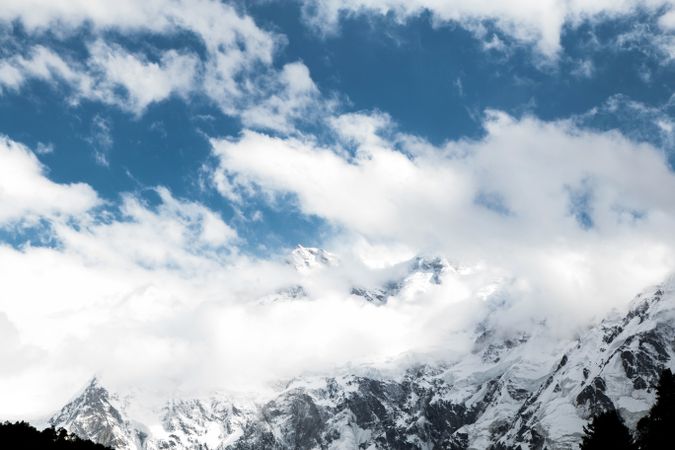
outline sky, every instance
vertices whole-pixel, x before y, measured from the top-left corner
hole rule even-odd
[[[54,411],[95,375],[118,387],[151,386],[162,394],[220,389],[257,390],[275,380],[443,349],[443,357],[456,357],[468,348],[463,337],[486,309],[485,286],[494,286],[509,306],[496,326],[511,331],[542,320],[558,338],[571,337],[615,308],[622,308],[640,289],[668,278],[675,267],[675,5],[672,0],[523,0],[503,2],[484,0],[276,0],[254,1],[184,0],[0,0],[0,367],[1,418],[39,417]],[[364,303],[349,295],[351,285],[380,287],[410,258],[439,255],[472,273],[412,299],[394,299],[383,307]],[[341,261],[335,269],[299,274],[286,260],[297,245],[325,248]],[[298,283],[308,287],[308,297],[291,302],[261,303],[259,299]]]

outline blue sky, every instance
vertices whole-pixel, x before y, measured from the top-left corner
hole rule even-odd
[[[424,10],[405,19],[372,13],[345,15],[337,30],[325,35],[310,25],[300,2],[243,2],[237,5],[239,12],[250,16],[263,31],[273,33],[276,43],[273,70],[299,60],[306,66],[324,101],[334,101],[334,112],[377,111],[390,115],[398,131],[416,135],[438,145],[446,141],[482,136],[484,110],[499,109],[515,116],[532,115],[547,121],[581,116],[618,98],[619,107],[610,114],[582,119],[585,126],[602,129],[618,129],[629,136],[653,142],[670,152],[670,145],[650,130],[650,117],[635,130],[635,116],[625,109],[630,102],[661,110],[665,120],[672,120],[672,110],[666,109],[672,92],[673,64],[650,39],[666,6],[603,20],[590,20],[562,27],[558,53],[543,56],[533,42],[520,42],[487,19],[481,23],[483,37],[460,22],[435,23],[433,12]],[[182,198],[199,200],[232,221],[235,213],[231,204],[199,182],[201,168],[210,161],[209,137],[237,136],[244,127],[238,116],[224,113],[209,97],[197,94],[178,99],[176,94],[150,104],[139,113],[85,98],[69,103],[72,88],[56,80],[28,79],[20,89],[4,89],[0,106],[0,132],[35,149],[41,143],[54,151],[38,156],[54,181],[65,183],[88,182],[102,197],[116,202],[121,192],[140,191],[162,184]],[[321,220],[300,216],[292,207],[272,207],[252,198],[243,208],[264,211],[264,221],[238,224],[238,231],[245,235],[251,251],[292,246],[301,242],[317,245],[327,230]],[[98,32],[83,24],[64,38],[49,32],[28,33],[19,19],[5,30],[3,39],[11,43],[3,52],[23,54],[33,45],[44,45],[74,60],[87,58],[86,44],[98,38]],[[127,35],[111,29],[103,33],[104,39],[153,61],[164,48],[203,53],[203,45],[195,34],[181,30],[159,36],[139,32]],[[294,123],[293,133],[325,133],[324,117],[308,114]],[[636,42],[620,43],[624,36],[644,27],[644,35],[630,38]],[[485,43],[495,41],[502,47],[489,49]]]
[[[0,270],[7,278],[0,303],[0,334],[12,342],[4,356],[16,362],[0,395],[12,395],[11,414],[36,414],[61,399],[41,391],[25,397],[30,383],[56,373],[44,389],[75,384],[98,371],[120,382],[157,379],[164,372],[199,385],[186,368],[228,356],[245,368],[242,377],[270,371],[291,375],[308,368],[316,347],[299,346],[296,360],[282,364],[260,349],[270,343],[261,336],[249,336],[240,355],[223,343],[239,339],[210,321],[210,314],[224,318],[237,331],[276,329],[278,350],[305,340],[310,321],[333,331],[325,337],[325,366],[417,350],[411,342],[434,342],[465,325],[430,324],[421,311],[447,313],[445,299],[475,300],[481,284],[503,286],[502,296],[518,300],[503,320],[506,328],[546,317],[557,332],[569,333],[614,308],[644,286],[664,279],[675,267],[675,96],[675,6],[671,0],[522,1],[518,2],[402,0],[219,1],[215,0],[91,1],[5,0],[0,18]],[[353,283],[376,288],[401,263],[419,254],[438,255],[476,270],[479,281],[420,298],[420,310],[393,305],[367,311],[332,301],[347,296]],[[308,284],[311,298],[329,299],[322,308],[303,303],[296,322],[285,331],[268,315],[241,305],[294,283]],[[291,274],[283,258],[297,245],[325,247],[340,256],[342,268],[330,276]],[[141,363],[124,352],[140,345],[151,357]],[[234,381],[227,368],[204,365],[206,371]],[[117,356],[101,361],[94,346]],[[357,334],[364,345],[341,344]],[[76,355],[69,366],[60,363],[64,355]]]

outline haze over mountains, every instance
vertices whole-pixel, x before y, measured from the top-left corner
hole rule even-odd
[[[306,374],[290,380],[279,380],[265,392],[234,393],[218,392],[198,397],[178,396],[147,402],[147,391],[113,392],[106,387],[105,382],[94,377],[85,389],[48,421],[52,425],[65,428],[78,435],[118,449],[252,449],[256,448],[335,449],[420,449],[424,448],[483,449],[499,444],[512,448],[577,449],[584,424],[594,415],[609,409],[617,409],[632,429],[654,401],[654,387],[662,369],[675,367],[675,283],[672,279],[639,294],[629,305],[585,329],[572,339],[559,340],[543,321],[521,329],[500,328],[498,318],[509,306],[496,300],[500,288],[492,286],[485,298],[485,315],[470,332],[471,348],[451,359],[415,361],[411,354],[385,364],[338,368],[331,374]],[[351,293],[361,301],[377,305],[413,297],[471,271],[457,269],[441,258],[416,258],[407,263],[408,272],[402,277],[373,290],[355,289]],[[319,249],[299,247],[287,261],[300,271],[331,270],[338,264],[338,257]],[[273,302],[308,301],[301,285],[267,298]]]

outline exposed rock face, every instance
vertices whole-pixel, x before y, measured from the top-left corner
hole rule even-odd
[[[106,389],[99,384],[97,380],[93,379],[81,395],[64,407],[57,415],[50,419],[50,424],[65,428],[81,437],[87,436],[90,440],[107,445],[114,448],[127,448],[129,440],[134,433],[130,428],[119,409],[114,405],[118,401]]]
[[[625,315],[606,319],[573,342],[547,341],[544,324],[506,336],[492,331],[485,321],[475,331],[473,350],[460,361],[410,367],[396,375],[346,374],[330,377],[302,377],[294,380],[264,401],[246,402],[215,394],[212,398],[169,400],[164,407],[138,415],[139,403],[133,396],[121,397],[110,393],[95,380],[50,421],[84,437],[121,449],[372,449],[472,449],[501,448],[566,449],[577,448],[583,425],[591,415],[615,407],[632,427],[654,401],[653,387],[662,368],[675,366],[675,283],[669,282],[638,297]],[[400,282],[398,289],[408,289],[411,282],[442,283],[443,274],[454,269],[442,261],[419,260],[411,274]]]
[[[121,397],[111,393],[99,384],[99,380],[93,379],[80,395],[49,420],[50,424],[58,428],[63,427],[82,437],[89,436],[95,441],[117,449],[131,450],[140,449],[215,449],[239,439],[243,433],[243,429],[253,418],[245,414],[253,410],[250,405],[244,405],[248,410],[239,410],[229,402],[217,397],[206,399],[169,400],[163,407],[151,411],[143,410],[143,417],[152,416],[154,422],[145,424],[133,417],[134,413],[144,409],[142,402],[132,396]]]
[[[502,443],[520,444],[534,448],[572,447],[578,440],[578,434],[585,420],[604,410],[617,409],[628,423],[633,426],[654,401],[654,390],[660,371],[666,367],[673,367],[673,356],[675,352],[675,295],[672,282],[638,296],[625,317],[606,320],[583,336],[563,357],[565,363],[559,365],[535,393],[528,397],[519,412],[513,429],[500,439]]]

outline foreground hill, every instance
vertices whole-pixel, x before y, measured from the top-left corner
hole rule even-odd
[[[0,424],[0,448],[5,448],[13,450],[111,450],[106,446],[82,439],[75,435],[69,433],[63,429],[47,428],[41,431],[39,431],[25,422],[17,422],[15,423],[5,422]]]

